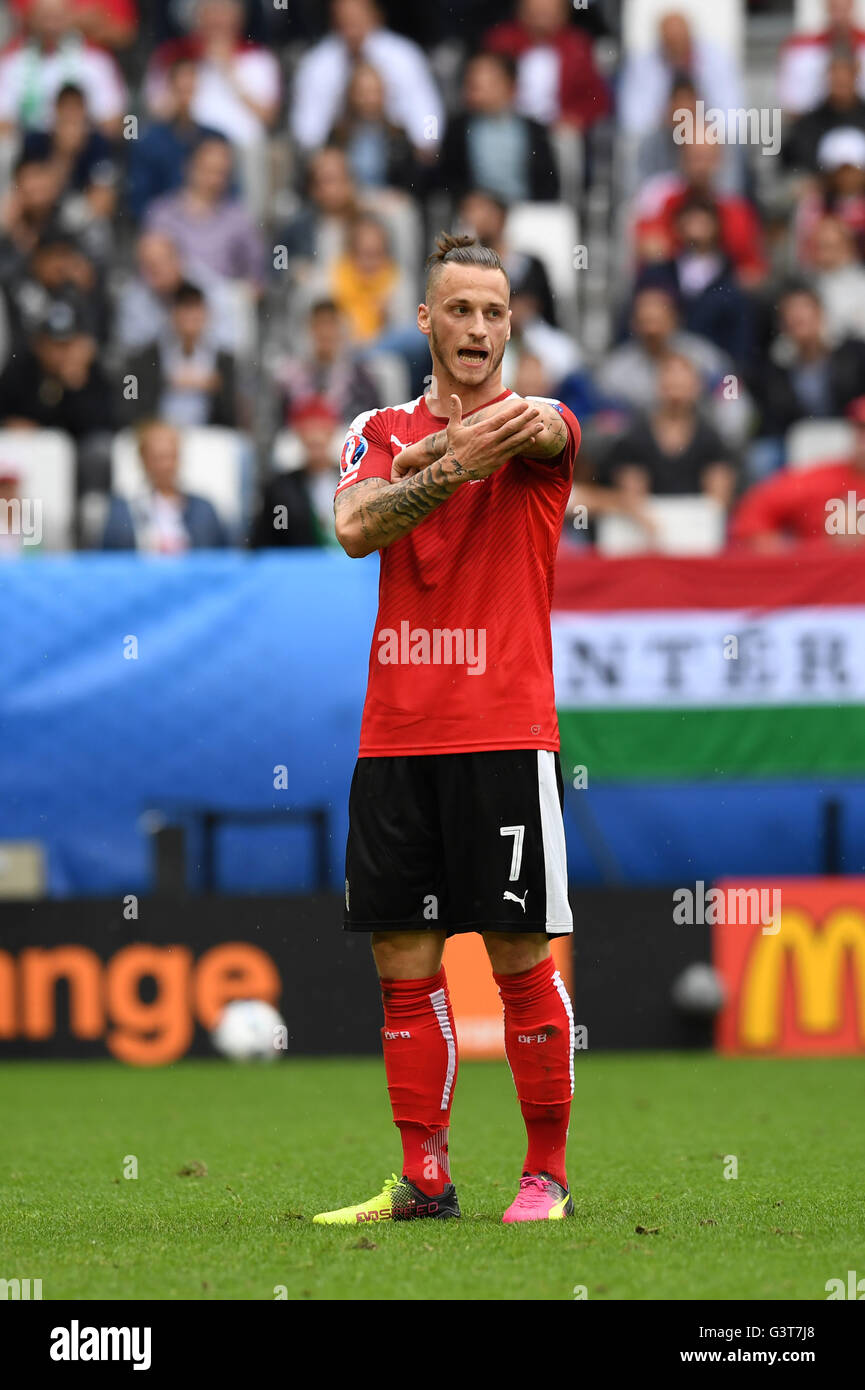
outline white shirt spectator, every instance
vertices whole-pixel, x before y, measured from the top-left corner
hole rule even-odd
[[[190,113],[198,123],[224,135],[232,144],[247,148],[263,141],[269,132],[260,118],[242,99],[224,72],[217,64],[202,59],[196,63],[197,81]],[[250,45],[238,50],[231,59],[231,75],[242,93],[263,106],[275,106],[280,102],[281,78],[279,63],[274,55],[259,46]],[[166,70],[161,67],[153,67],[146,78],[146,98],[149,109],[157,116],[163,115],[168,91]]]
[[[56,94],[64,84],[75,84],[84,92],[89,114],[96,123],[102,125],[118,121],[127,110],[126,89],[117,64],[109,54],[73,35],[68,35],[50,53],[24,39],[13,41],[0,55],[0,123],[19,125],[26,129],[48,129],[51,124]]]
[[[782,110],[794,114],[800,114],[813,110],[826,98],[828,90],[828,71],[831,55],[831,45],[823,35],[795,35],[782,47],[778,72],[777,87],[778,103]],[[857,89],[859,96],[865,99],[865,40],[855,44],[858,67]]]
[[[414,42],[385,28],[380,28],[367,35],[359,54],[377,70],[384,84],[386,114],[395,125],[403,127],[415,147],[435,150],[443,134],[444,112],[442,100],[422,50]],[[296,72],[291,127],[295,140],[307,150],[323,145],[342,109],[353,61],[345,40],[332,34],[316,44],[301,61]]]
[[[640,136],[649,134],[663,123],[674,72],[660,49],[656,48],[630,55],[624,64],[619,93],[619,112],[620,124],[626,133]],[[739,74],[731,55],[718,45],[694,38],[694,62],[691,74],[699,99],[703,101],[707,112],[710,107],[726,111],[742,107],[742,93]]]

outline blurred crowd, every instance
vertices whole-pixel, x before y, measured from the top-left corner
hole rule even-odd
[[[67,508],[60,534],[70,546],[178,553],[195,547],[334,545],[332,501],[343,434],[358,413],[419,396],[429,381],[429,352],[415,322],[427,246],[440,227],[470,231],[499,252],[511,278],[513,329],[504,364],[505,386],[563,400],[580,418],[584,438],[564,542],[667,548],[700,549],[856,540],[856,503],[849,527],[826,531],[827,503],[865,490],[865,35],[852,0],[826,0],[821,30],[797,34],[782,2],[738,6],[744,43],[671,6],[653,21],[651,42],[632,49],[615,0],[455,0],[419,9],[371,0],[11,0],[0,59],[0,513],[40,485],[45,508]],[[35,464],[47,430],[65,439],[73,483],[54,497]],[[768,86],[748,27],[769,12],[779,23]],[[725,114],[727,140],[691,135],[708,108]],[[765,122],[734,140],[735,112],[751,110],[757,90]],[[5,528],[0,554],[39,549],[17,544]],[[677,498],[701,505],[676,513]]]

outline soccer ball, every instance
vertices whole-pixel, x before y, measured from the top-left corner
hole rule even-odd
[[[710,964],[703,962],[690,964],[676,979],[671,990],[674,1005],[683,1013],[696,1017],[712,1017],[721,1009],[725,1001],[726,992],[723,980]]]
[[[225,1057],[239,1061],[260,1060],[273,1061],[279,1052],[284,1022],[277,1010],[263,1000],[232,1000],[225,1007],[210,1036],[214,1048]]]

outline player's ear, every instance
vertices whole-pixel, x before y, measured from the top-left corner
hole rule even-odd
[[[430,312],[429,307],[423,303],[419,305],[417,316],[417,325],[420,331],[426,335],[429,335],[430,329]]]

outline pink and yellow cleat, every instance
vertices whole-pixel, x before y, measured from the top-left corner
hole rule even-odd
[[[524,1173],[521,1179],[518,1195],[504,1214],[502,1220],[507,1224],[532,1221],[559,1220],[573,1215],[574,1207],[570,1192],[546,1173],[530,1174]]]

